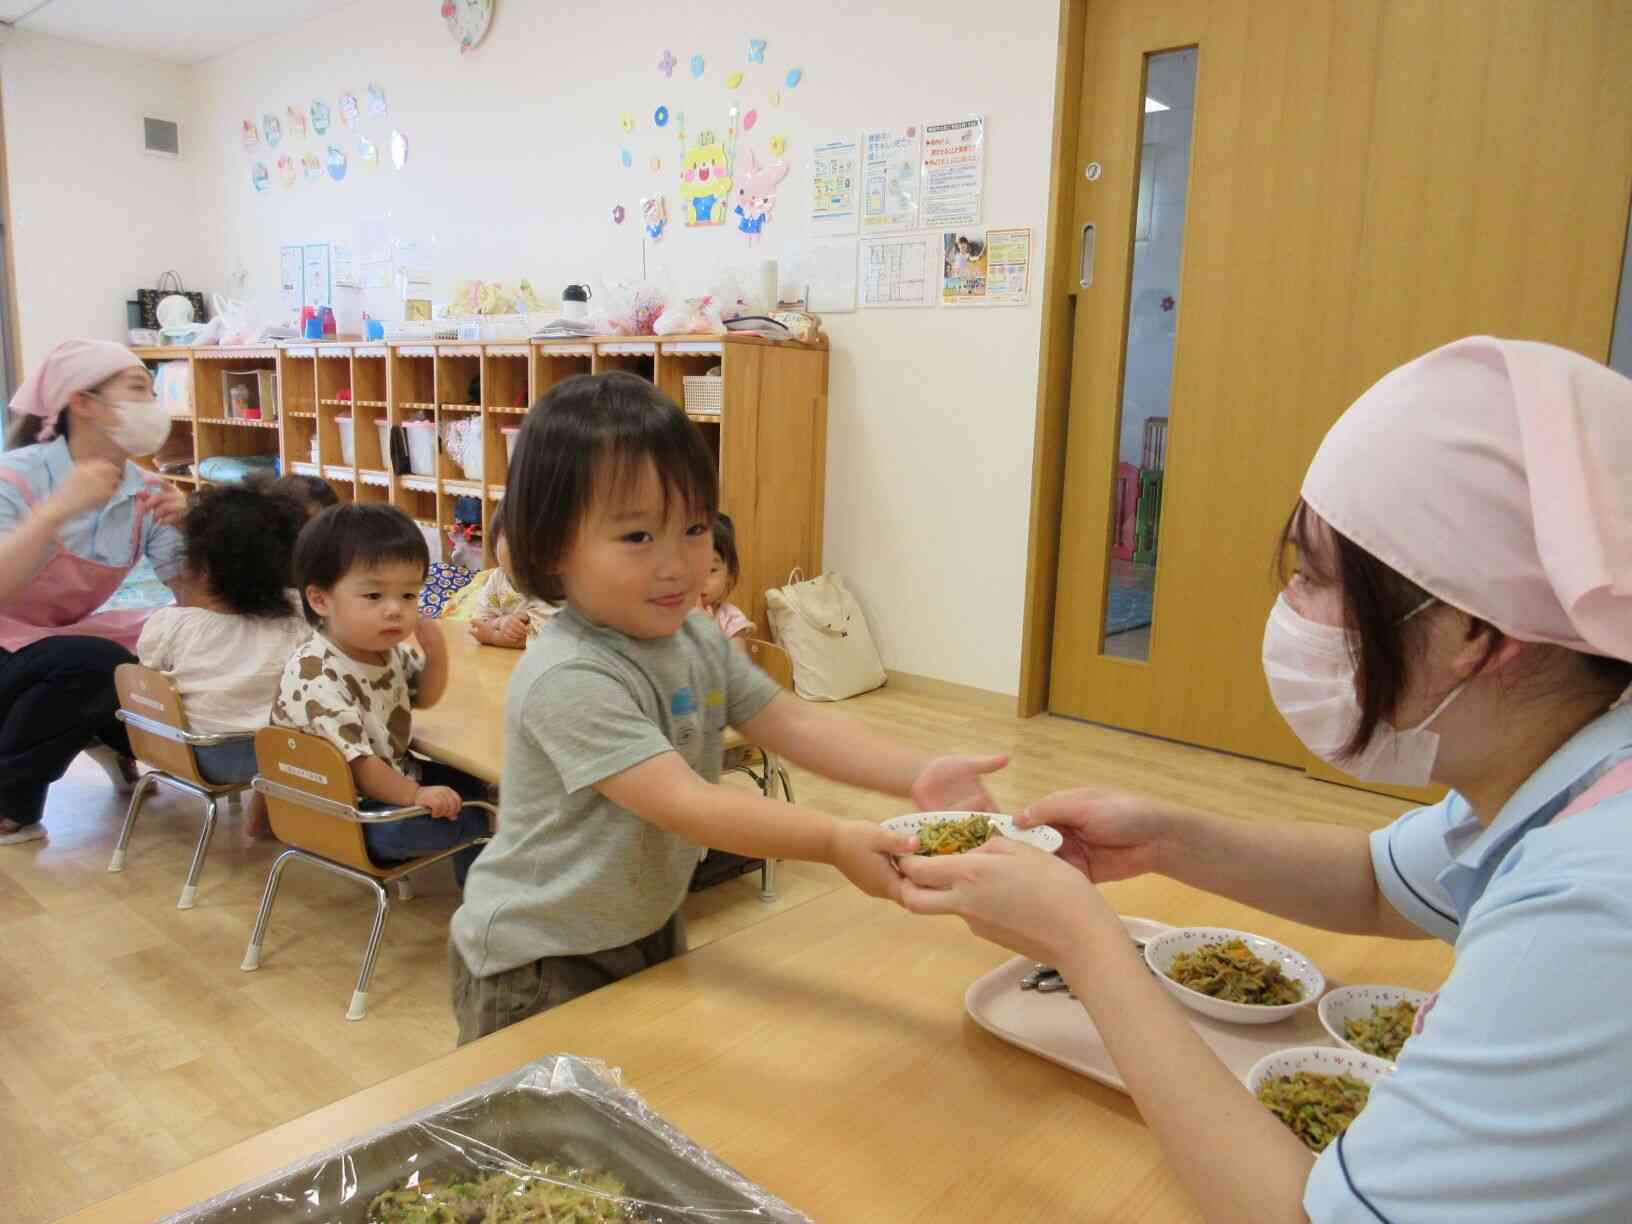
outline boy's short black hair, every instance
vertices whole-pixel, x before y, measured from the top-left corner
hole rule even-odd
[[[720,556],[726,567],[730,583],[733,587],[740,578],[740,564],[735,539],[734,525],[730,517],[723,512],[717,512],[713,524],[713,548]]]
[[[263,487],[207,484],[191,495],[182,525],[186,570],[206,580],[212,593],[238,615],[261,619],[279,619],[293,614],[286,592],[292,583],[292,559],[295,543],[307,519],[301,503],[284,494]]]
[[[324,509],[339,504],[339,497],[327,480],[316,476],[291,473],[280,477],[270,485],[273,489],[293,497],[304,506],[308,515],[314,515]]]
[[[302,528],[294,550],[293,571],[306,619],[316,627],[323,620],[304,595],[309,585],[328,591],[355,568],[374,568],[395,561],[412,562],[429,571],[429,551],[426,539],[412,519],[400,509],[381,503],[341,503],[322,511]]]
[[[557,604],[564,599],[558,565],[603,481],[618,489],[638,478],[647,460],[654,464],[667,501],[677,496],[691,509],[712,519],[718,507],[718,475],[715,457],[701,433],[669,396],[646,379],[624,372],[575,376],[556,385],[532,407],[522,426],[508,474],[503,523],[510,542],[512,577],[522,593]]]

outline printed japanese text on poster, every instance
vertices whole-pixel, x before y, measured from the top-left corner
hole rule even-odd
[[[858,146],[854,140],[836,140],[818,145],[815,149],[812,166],[812,230],[819,233],[855,233],[859,210],[858,203],[861,177]]]
[[[982,116],[970,116],[952,121],[925,124],[923,128],[921,202],[923,226],[930,227],[979,224],[984,178],[984,120]]]
[[[913,228],[918,225],[922,143],[920,126],[914,124],[901,128],[890,128],[868,131],[863,134],[862,207],[861,221],[864,233]]]

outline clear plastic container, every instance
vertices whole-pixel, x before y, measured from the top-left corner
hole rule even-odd
[[[682,1224],[810,1224],[810,1218],[747,1179],[658,1116],[641,1097],[621,1086],[617,1071],[573,1055],[551,1055],[452,1098],[166,1217],[163,1224],[252,1224],[257,1221],[323,1221],[327,1224],[360,1224],[376,1217],[370,1206],[376,1196],[412,1187],[415,1207],[450,1185],[494,1178],[524,1179],[578,1193],[585,1201],[582,1218],[622,1218]],[[575,1170],[593,1169],[616,1179],[617,1187],[592,1183]]]
[[[353,418],[349,415],[336,415],[335,422],[339,435],[342,459],[342,463],[346,466],[355,466],[355,441],[353,425]]]
[[[514,426],[501,426],[500,431],[503,436],[506,450],[506,456],[507,464],[513,461],[515,446],[520,427]]]
[[[379,443],[380,467],[388,471],[392,468],[389,420],[385,417],[376,417],[373,422],[378,435]]]
[[[409,453],[409,465],[412,473],[425,476],[435,476],[436,428],[432,421],[412,421],[404,423]]]

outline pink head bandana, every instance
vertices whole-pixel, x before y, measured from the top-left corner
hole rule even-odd
[[[124,346],[108,341],[69,338],[55,346],[23,382],[10,403],[11,411],[44,418],[44,425],[37,438],[41,443],[55,437],[57,420],[73,394],[94,388],[124,369],[143,365],[139,359]]]
[[[1350,406],[1325,437],[1304,480],[1303,497],[1333,528],[1446,603],[1486,620],[1511,637],[1632,661],[1632,381],[1574,352],[1542,343],[1473,337],[1444,346],[1386,375]]]

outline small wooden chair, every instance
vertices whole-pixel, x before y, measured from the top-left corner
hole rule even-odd
[[[346,1020],[364,1019],[369,982],[390,907],[385,884],[397,883],[401,900],[412,899],[408,876],[490,838],[475,838],[436,853],[389,865],[376,863],[367,852],[362,825],[395,821],[428,814],[424,806],[405,806],[376,811],[362,811],[349,765],[338,748],[319,736],[283,727],[267,727],[255,735],[258,772],[252,786],[266,798],[271,826],[278,839],[287,846],[272,866],[241,970],[252,971],[259,968],[263,941],[284,868],[293,859],[303,860],[364,885],[375,894],[375,917]],[[497,816],[491,804],[465,801]]]
[[[205,781],[198,767],[195,749],[250,741],[252,733],[200,734],[191,731],[174,685],[162,673],[136,664],[123,664],[115,669],[115,684],[121,707],[115,714],[126,725],[134,757],[151,768],[137,782],[108,869],[115,873],[125,870],[129,843],[142,806],[156,787],[161,785],[196,796],[205,802],[205,818],[176,908],[187,910],[195,905],[198,880],[218,816],[220,799],[234,798],[251,787],[249,782],[216,784]]]
[[[787,770],[776,756],[762,746],[749,743],[727,751],[721,773],[739,772],[751,777],[766,798],[772,798],[775,786],[779,784],[785,802],[796,802]],[[783,648],[764,640],[748,639],[748,652],[753,661],[785,690],[793,692],[793,671],[791,659]],[[761,899],[767,901],[775,900],[775,859],[763,860],[761,868],[762,885]]]

